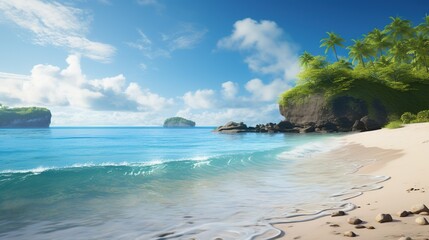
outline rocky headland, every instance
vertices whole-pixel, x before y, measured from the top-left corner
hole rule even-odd
[[[52,115],[49,109],[36,107],[9,108],[1,105],[0,112],[0,128],[47,128],[50,126],[51,120]]]

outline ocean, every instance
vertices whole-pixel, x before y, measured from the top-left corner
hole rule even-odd
[[[353,174],[360,166],[367,164],[374,159],[349,160],[342,155],[335,156],[335,151],[342,145],[337,134],[263,134],[259,133],[223,134],[212,132],[213,128],[199,127],[187,129],[175,129],[155,127],[53,127],[46,129],[0,129],[0,239],[204,239],[274,239],[282,234],[273,224],[304,221],[326,215],[333,209],[351,210],[355,207],[347,200],[365,191],[375,189],[378,182],[385,180],[383,176],[369,176]],[[330,150],[333,154],[323,155]]]

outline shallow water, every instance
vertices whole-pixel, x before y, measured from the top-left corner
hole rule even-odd
[[[324,210],[337,208],[352,209],[352,205],[342,200],[376,187],[375,183],[385,179],[381,177],[350,174],[360,166],[369,163],[371,159],[350,160],[343,157],[317,157],[320,153],[334,150],[341,145],[335,135],[263,134],[240,134],[230,135],[213,133],[210,128],[176,129],[152,128],[52,128],[48,129],[0,129],[0,238],[11,239],[101,239],[105,238],[126,239],[209,239],[266,239],[281,234],[271,223],[303,221],[325,214]]]

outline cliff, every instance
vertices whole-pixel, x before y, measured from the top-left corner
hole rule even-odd
[[[396,89],[381,83],[363,80],[353,81],[347,89],[338,91],[333,94],[325,90],[302,93],[298,86],[291,90],[299,93],[297,94],[288,94],[284,95],[280,102],[279,108],[282,115],[294,126],[300,128],[312,128],[311,130],[324,132],[343,131],[366,131],[378,129],[382,127],[391,119],[396,119],[403,113],[407,111],[416,112],[429,108],[429,98],[427,94],[429,90],[429,85],[420,83],[409,83],[406,88]]]
[[[33,107],[11,108],[0,106],[0,128],[46,128],[50,126],[51,120],[51,113],[49,109],[43,108]]]
[[[181,117],[171,117],[173,118],[169,118],[164,121],[163,127],[172,128],[180,128],[195,127],[195,122],[186,119]]]

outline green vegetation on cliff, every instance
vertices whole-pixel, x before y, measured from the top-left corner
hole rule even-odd
[[[195,126],[195,122],[186,119],[181,117],[174,117],[166,119],[163,126],[166,127],[193,127]]]
[[[321,94],[329,101],[342,96],[348,96],[360,99],[366,102],[370,116],[376,112],[375,108],[380,105],[386,110],[390,120],[397,119],[405,112],[416,112],[429,108],[429,16],[426,16],[421,24],[413,26],[410,21],[391,17],[392,22],[382,30],[376,29],[364,35],[362,39],[353,39],[353,44],[347,47],[349,54],[349,59],[338,58],[336,54],[336,48],[343,47],[344,39],[332,32],[328,32],[328,37],[321,40],[321,47],[326,47],[326,52],[332,50],[337,58],[336,62],[330,63],[322,56],[314,56],[305,51],[300,57],[302,69],[296,86],[282,94],[279,101],[280,105],[287,108],[288,104],[294,104],[305,103],[307,97],[314,94]]]
[[[51,113],[49,109],[37,107],[28,107],[14,108],[10,108],[1,104],[0,105],[0,127],[49,127],[51,120]]]

